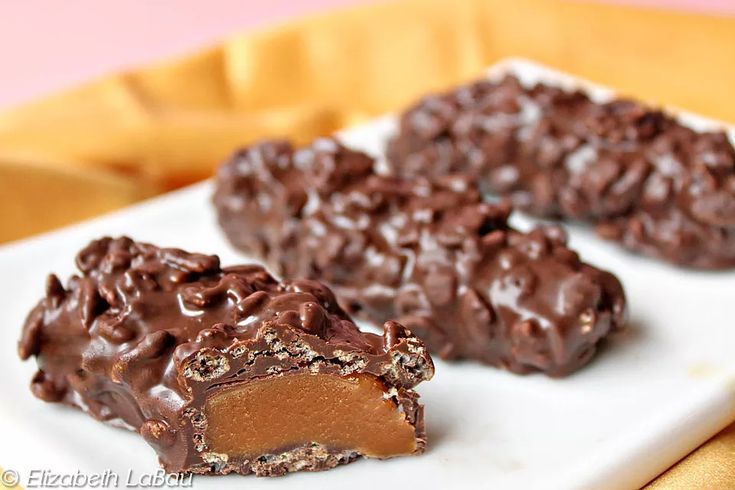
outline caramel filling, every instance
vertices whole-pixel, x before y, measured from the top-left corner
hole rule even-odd
[[[415,430],[393,400],[384,398],[385,388],[382,382],[374,376],[363,374],[345,377],[334,375],[300,373],[278,377],[259,378],[217,392],[206,401],[205,411],[208,422],[205,436],[210,451],[250,459],[265,454],[274,454],[313,443],[317,443],[334,450],[353,450],[365,456],[382,458],[396,455],[413,453],[416,449]]]

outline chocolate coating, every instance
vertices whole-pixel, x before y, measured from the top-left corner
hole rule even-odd
[[[735,267],[735,150],[724,132],[695,132],[669,115],[631,100],[618,99],[597,104],[581,91],[570,92],[542,83],[526,89],[513,75],[496,82],[484,80],[424,98],[401,115],[399,133],[387,147],[392,172],[402,176],[439,176],[464,171],[478,179],[484,191],[508,196],[516,206],[539,215],[592,222],[601,236],[619,241],[629,249],[688,267],[716,269]]]
[[[75,259],[81,274],[72,276],[65,287],[54,274],[48,277],[45,298],[30,312],[18,348],[22,360],[36,355],[39,368],[30,385],[37,398],[78,407],[98,419],[138,431],[157,452],[163,467],[170,472],[279,474],[296,469],[324,469],[360,456],[349,448],[273,448],[276,453],[250,462],[209,452],[204,434],[207,422],[202,408],[209,395],[251,379],[300,373],[345,375],[371,374],[384,383],[397,407],[415,428],[418,452],[424,448],[423,410],[412,387],[433,375],[433,364],[421,341],[396,322],[386,322],[382,336],[361,332],[338,305],[331,291],[313,280],[277,281],[258,265],[220,268],[218,257],[156,247],[124,238],[94,240]],[[296,461],[277,457],[281,452]]]
[[[219,169],[214,199],[221,225],[230,241],[241,250],[262,257],[278,275],[318,278],[333,287],[344,309],[377,323],[396,317],[444,359],[468,358],[521,373],[538,369],[554,377],[568,374],[591,360],[600,341],[623,323],[626,301],[621,285],[613,275],[581,262],[576,253],[566,247],[565,233],[557,227],[538,228],[527,234],[508,227],[509,206],[483,203],[479,192],[463,177],[447,177],[433,182],[422,178],[408,180],[377,175],[369,156],[347,149],[331,139],[319,139],[310,147],[295,150],[283,141],[265,142],[239,152]]]

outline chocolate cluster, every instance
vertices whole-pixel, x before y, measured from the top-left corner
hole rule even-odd
[[[387,148],[392,173],[406,177],[423,176],[435,177],[461,172],[477,178],[483,191],[508,196],[515,206],[539,215],[592,222],[601,236],[621,242],[627,248],[684,266],[714,269],[735,267],[735,151],[725,132],[696,132],[662,111],[650,109],[635,101],[620,99],[598,104],[581,91],[568,91],[544,83],[525,88],[513,75],[497,81],[483,80],[422,99],[400,116],[400,131]]]
[[[300,445],[283,446],[293,434],[281,436],[281,443],[253,455],[261,441],[249,440],[246,432],[229,454],[212,447],[211,437],[221,437],[220,446],[229,448],[234,427],[214,427],[207,410],[215,413],[230,396],[238,406],[223,412],[225,418],[234,417],[244,409],[238,389],[259,389],[255,381],[296,380],[313,384],[319,380],[350,390],[351,396],[361,397],[360,385],[378,393],[377,407],[391,415],[407,435],[402,447],[418,453],[424,448],[423,411],[412,388],[433,375],[433,364],[422,342],[396,322],[386,322],[381,336],[360,331],[338,305],[331,291],[318,282],[307,280],[277,281],[259,266],[251,265],[221,268],[218,257],[156,247],[124,238],[95,240],[77,255],[76,263],[81,274],[72,276],[65,285],[54,275],[48,277],[45,297],[28,316],[19,345],[20,358],[37,357],[39,368],[32,381],[32,391],[39,399],[78,407],[95,418],[137,431],[156,449],[163,467],[169,472],[282,474],[288,471],[325,469],[361,456],[360,448],[332,446],[321,439]],[[306,413],[329,415],[318,423],[323,428],[347,414],[329,412],[325,400],[317,400],[323,409]],[[252,409],[269,411],[267,398]],[[350,416],[370,418],[375,414],[359,413]],[[265,427],[268,437],[279,425]]]
[[[341,305],[351,313],[379,324],[393,317],[425,341],[431,349],[445,359],[469,358],[520,373],[538,370],[558,377],[576,370],[592,358],[601,340],[621,326],[625,316],[625,297],[619,281],[613,275],[585,263],[567,246],[564,232],[558,227],[539,227],[526,234],[508,226],[509,206],[483,202],[479,190],[464,176],[447,176],[436,179],[389,177],[375,174],[373,160],[365,154],[347,149],[332,139],[319,139],[307,148],[295,149],[285,141],[267,141],[241,151],[219,169],[214,198],[220,224],[231,242],[242,251],[262,258],[278,275],[317,278],[333,288]]]

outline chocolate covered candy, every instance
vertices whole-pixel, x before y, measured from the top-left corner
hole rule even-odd
[[[464,177],[448,177],[434,181],[381,176],[375,173],[371,157],[348,149],[331,139],[319,139],[312,146],[296,150],[283,141],[265,142],[241,151],[219,169],[214,200],[222,228],[235,247],[264,259],[278,275],[318,278],[332,287],[344,309],[377,324],[394,317],[427,342],[430,349],[445,359],[472,359],[520,373],[539,370],[553,376],[564,376],[591,360],[601,340],[621,326],[625,315],[625,299],[621,285],[613,275],[582,262],[566,245],[565,233],[558,227],[540,227],[527,234],[513,229],[506,223],[510,210],[507,205],[484,203],[478,190]]]
[[[516,206],[539,215],[592,222],[601,236],[618,241],[629,249],[688,267],[715,269],[735,267],[735,149],[724,132],[696,132],[665,113],[630,100],[618,99],[599,104],[580,91],[570,92],[544,83],[526,88],[515,78],[509,75],[498,82],[483,80],[420,100],[400,117],[399,133],[390,143],[387,151],[392,172],[402,176],[440,176],[464,171],[478,180],[484,191],[508,196]]]
[[[30,312],[18,347],[21,358],[37,357],[39,368],[30,385],[37,398],[78,407],[97,419],[137,431],[158,453],[161,465],[169,472],[276,475],[292,471],[327,469],[362,456],[379,458],[421,453],[425,445],[423,411],[413,387],[433,376],[433,364],[422,342],[396,322],[385,322],[382,336],[361,332],[338,305],[330,289],[312,280],[277,281],[262,268],[254,265],[221,268],[218,257],[160,248],[123,238],[103,238],[93,242],[76,256],[80,275],[71,276],[65,287],[54,274],[48,277],[45,298]]]

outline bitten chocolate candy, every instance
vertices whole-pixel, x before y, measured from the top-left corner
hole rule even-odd
[[[138,431],[156,450],[166,471],[223,474],[233,472],[269,476],[294,471],[327,469],[362,456],[379,458],[420,453],[425,445],[423,410],[412,387],[433,376],[433,364],[422,342],[396,322],[385,322],[383,336],[361,332],[339,307],[330,289],[312,280],[276,282],[264,269],[256,265],[220,268],[218,257],[160,248],[125,238],[92,241],[76,258],[81,275],[71,277],[65,288],[55,275],[48,276],[46,296],[29,315],[18,347],[21,358],[37,357],[39,368],[30,385],[34,394],[45,401],[64,403],[84,410],[97,419]]]
[[[444,359],[469,358],[520,373],[536,370],[562,377],[591,360],[600,341],[624,323],[625,299],[621,285],[613,275],[582,262],[567,246],[564,231],[557,227],[544,227],[525,234],[508,227],[509,206],[483,203],[480,194],[464,177],[449,177],[432,181],[420,178],[408,180],[377,175],[369,156],[350,150],[329,139],[319,139],[310,147],[295,150],[286,142],[265,142],[240,152],[219,169],[214,199],[221,225],[231,242],[242,250],[263,258],[279,275],[318,278],[331,286],[346,310],[377,323],[396,317]]]
[[[597,104],[585,94],[542,84],[527,88],[511,75],[497,82],[484,80],[422,99],[401,116],[399,133],[387,147],[391,170],[401,176],[440,176],[464,171],[480,181],[483,190],[508,196],[518,207],[540,215],[590,221],[602,237],[617,240],[629,249],[688,267],[716,269],[735,267],[735,149],[724,132],[697,132],[678,122],[675,118],[632,101],[619,99]]]

